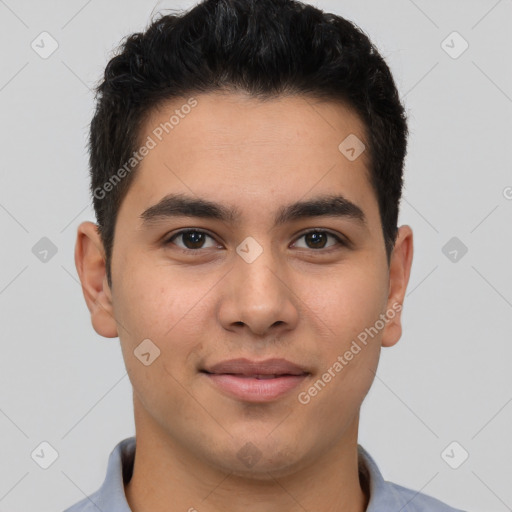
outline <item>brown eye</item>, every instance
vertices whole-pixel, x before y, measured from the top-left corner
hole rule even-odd
[[[335,240],[339,245],[345,245],[342,239],[334,234],[324,230],[315,229],[302,234],[299,238],[303,238],[306,242],[306,248],[311,249],[322,249],[336,245],[336,243],[328,245],[326,245],[329,237]]]
[[[174,235],[165,242],[166,245],[170,243],[174,243],[174,239],[180,239],[184,245],[175,244],[179,247],[186,250],[193,250],[202,249],[208,247],[204,247],[204,243],[207,238],[214,239],[205,232],[200,230],[182,230]],[[215,244],[211,246],[212,248]]]
[[[327,242],[327,237],[326,233],[312,232],[313,233],[308,233],[304,235],[307,245],[311,244],[313,248],[324,248]]]

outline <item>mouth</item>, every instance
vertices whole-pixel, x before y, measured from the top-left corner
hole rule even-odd
[[[212,373],[205,371],[202,372],[211,375],[232,375],[241,378],[253,379],[262,380],[272,379],[284,377],[294,377],[299,375],[289,374],[259,374],[261,375],[255,374],[246,374],[224,373]]]
[[[273,359],[257,362],[244,359],[225,361],[200,371],[216,389],[229,397],[248,402],[269,402],[277,399],[289,393],[303,382],[311,373],[301,366],[282,359]]]

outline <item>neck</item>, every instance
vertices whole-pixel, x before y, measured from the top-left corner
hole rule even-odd
[[[132,512],[169,512],[171,503],[173,511],[226,512],[245,510],[256,512],[302,512],[306,510],[322,510],[326,512],[365,512],[369,500],[364,482],[360,482],[358,467],[357,438],[358,415],[339,441],[325,453],[318,454],[312,462],[301,465],[299,470],[277,475],[269,473],[264,477],[253,478],[224,471],[218,467],[214,467],[187,451],[155,422],[136,411],[137,442],[133,473],[130,481],[125,484],[125,494]]]

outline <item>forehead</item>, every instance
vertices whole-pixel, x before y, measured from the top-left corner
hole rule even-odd
[[[149,115],[141,129],[140,140],[143,144],[150,140],[152,148],[140,163],[128,194],[137,196],[139,213],[169,193],[184,193],[215,201],[235,202],[242,197],[250,198],[252,207],[267,200],[284,204],[293,196],[296,200],[311,195],[334,193],[336,188],[355,203],[364,204],[372,194],[368,171],[368,151],[364,150],[357,159],[349,159],[343,152],[345,140],[355,140],[366,145],[364,125],[356,113],[341,103],[322,101],[305,96],[292,96],[261,100],[237,93],[209,93],[174,99],[163,104]]]
[[[272,149],[272,145],[283,153],[287,150],[282,143],[287,143],[296,146],[307,146],[325,150],[331,153],[348,134],[355,134],[361,141],[366,138],[364,126],[359,117],[353,110],[341,102],[323,101],[303,95],[281,96],[270,99],[258,99],[243,93],[225,93],[216,92],[175,99],[162,104],[149,115],[141,131],[141,136],[151,135],[157,142],[187,142],[179,150],[183,154],[211,149],[221,151],[224,147],[232,152],[238,148],[245,153],[252,149],[256,153],[260,144]]]

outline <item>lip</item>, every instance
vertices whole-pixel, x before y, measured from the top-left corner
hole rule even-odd
[[[246,359],[234,359],[221,362],[201,371],[216,388],[232,397],[251,402],[268,402],[281,397],[289,392],[303,382],[311,374],[305,368],[287,360],[274,358],[261,361],[253,361]]]

